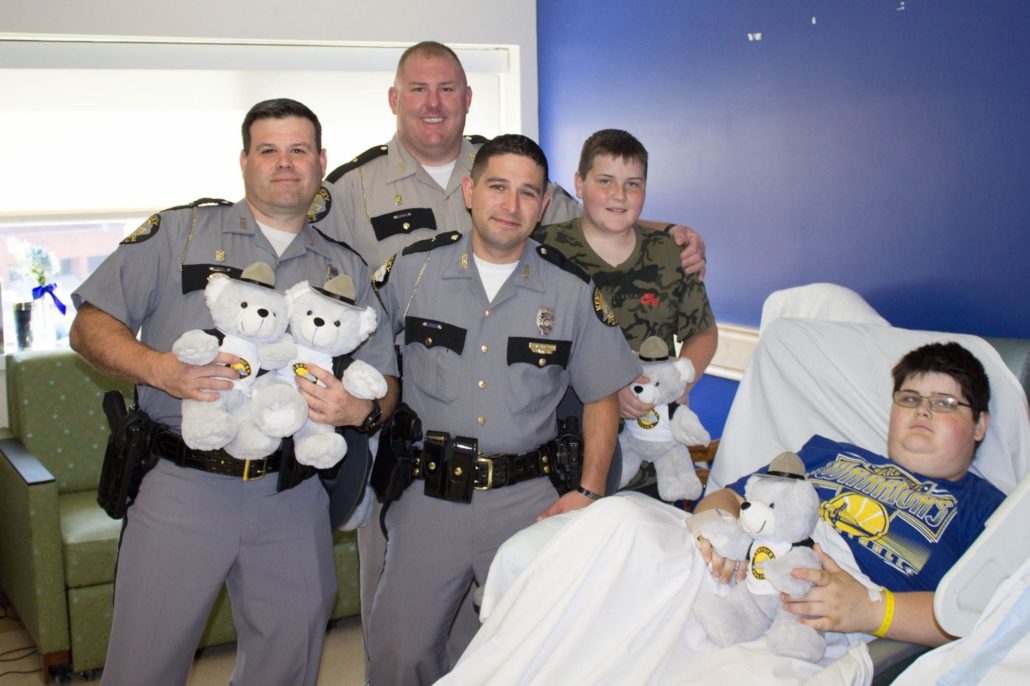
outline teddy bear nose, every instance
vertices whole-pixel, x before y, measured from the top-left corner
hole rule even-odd
[[[258,311],[258,315],[263,318],[267,317],[270,313],[268,309],[264,308],[260,308]]]
[[[325,325],[325,320],[319,317],[316,317],[312,320],[316,327],[320,327]]]

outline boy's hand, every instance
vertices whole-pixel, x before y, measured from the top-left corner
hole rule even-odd
[[[705,245],[702,236],[689,227],[677,224],[668,231],[677,245],[683,246],[680,256],[681,267],[686,274],[696,273],[699,280],[704,281],[707,266]]]
[[[643,416],[652,410],[655,405],[642,402],[631,390],[632,384],[623,388],[618,392],[619,412],[621,417],[625,419],[637,419]],[[649,383],[650,378],[642,375],[635,380],[635,383]]]

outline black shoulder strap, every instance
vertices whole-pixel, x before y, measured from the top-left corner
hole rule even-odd
[[[408,246],[401,251],[403,255],[413,254],[428,251],[444,245],[449,245],[461,238],[461,233],[453,231],[418,241]]]
[[[351,246],[347,242],[333,238],[328,235],[316,226],[311,227],[324,239],[333,244],[337,245],[346,249],[355,255],[361,260],[362,264],[367,264],[358,252]]]
[[[230,206],[234,203],[223,199],[215,198],[200,198],[190,203],[168,208],[161,211],[169,211],[193,208],[209,205],[222,206]]]
[[[345,174],[353,169],[359,167],[380,156],[387,154],[388,150],[388,146],[384,144],[370,148],[350,161],[338,167],[327,175],[326,181],[334,183]]]
[[[572,261],[570,260],[560,251],[551,246],[544,245],[540,245],[536,248],[538,255],[548,262],[573,275],[587,283],[590,283],[590,277],[585,271]]]

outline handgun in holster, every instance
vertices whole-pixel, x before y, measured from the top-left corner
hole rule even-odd
[[[574,415],[558,420],[558,433],[555,439],[548,445],[553,446],[550,477],[553,484],[560,496],[578,487],[581,479],[583,462],[583,438],[579,418]]]
[[[137,407],[128,412],[123,397],[119,391],[113,390],[104,394],[103,408],[111,428],[98,486],[97,502],[109,516],[115,519],[123,518],[129,506],[137,495],[144,475],[158,459],[151,454],[150,444],[155,425],[145,413]]]
[[[372,471],[370,483],[380,502],[389,503],[398,499],[413,480],[414,461],[417,453],[414,444],[422,439],[422,428],[420,419],[414,411],[404,403],[400,403],[388,422],[384,426],[380,434],[379,448]]]

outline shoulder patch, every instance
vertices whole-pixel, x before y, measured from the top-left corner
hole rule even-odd
[[[120,242],[123,245],[128,245],[140,243],[154,236],[159,231],[161,218],[159,214],[153,214],[147,219],[136,229]]]
[[[378,268],[374,273],[372,277],[372,283],[375,290],[378,291],[385,287],[387,283],[397,255],[393,255],[387,259],[385,263]]]
[[[595,313],[601,322],[610,327],[614,327],[618,325],[617,319],[615,313],[608,304],[600,290],[595,286],[593,293],[593,305]]]
[[[200,198],[190,203],[168,208],[162,211],[172,211],[182,209],[190,209],[208,205],[223,206],[230,206],[235,203],[222,199],[216,198]]]
[[[327,175],[326,181],[334,183],[345,174],[353,169],[361,166],[376,158],[387,154],[389,148],[385,143],[371,148],[367,150],[351,160],[351,161],[339,166]]]
[[[560,251],[551,246],[545,245],[540,245],[535,249],[540,257],[567,272],[575,276],[585,282],[590,282],[590,277],[585,271],[572,261],[570,260]]]
[[[476,145],[480,145],[484,144],[490,140],[486,137],[481,135],[474,134],[464,136],[465,139],[471,143]]]
[[[332,206],[332,197],[326,186],[321,186],[319,190],[314,197],[310,208],[307,213],[307,219],[309,223],[314,223],[319,221],[327,216]]]
[[[431,238],[418,241],[410,245],[403,249],[401,254],[405,255],[428,251],[445,245],[449,245],[455,242],[461,238],[462,234],[456,231],[452,231],[444,234],[440,234]]]

